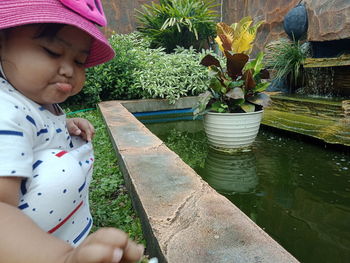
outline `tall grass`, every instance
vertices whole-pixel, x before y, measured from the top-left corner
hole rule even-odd
[[[275,78],[280,79],[288,79],[290,86],[290,90],[304,84],[302,83],[304,82],[303,69],[303,64],[307,56],[307,51],[299,41],[295,41],[295,42],[284,39],[279,41],[266,47],[267,56],[265,56],[265,63],[267,67],[275,71]]]

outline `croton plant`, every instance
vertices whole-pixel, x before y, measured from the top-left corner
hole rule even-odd
[[[252,17],[246,17],[230,26],[222,22],[217,24],[217,36],[215,40],[224,56],[226,63],[226,67],[222,66],[219,59],[209,54],[204,57],[200,63],[209,68],[210,83],[207,91],[199,96],[199,101],[195,108],[194,115],[204,114],[209,111],[222,113],[225,112],[235,113],[240,112],[251,112],[258,111],[269,105],[271,101],[269,95],[262,93],[269,85],[268,79],[269,75],[263,64],[263,52],[260,52],[254,59],[250,59],[249,55],[252,50],[257,31],[263,21],[253,24]]]

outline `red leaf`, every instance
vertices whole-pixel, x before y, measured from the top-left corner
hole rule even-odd
[[[243,75],[242,74],[242,70],[247,62],[249,58],[246,54],[239,53],[231,55],[233,54],[229,53],[231,52],[225,51],[225,55],[227,59],[227,72],[230,77],[234,80],[239,76]]]
[[[231,51],[232,49],[232,42],[228,39],[226,35],[222,34],[221,34],[219,35],[218,35],[221,40],[222,44],[222,48],[226,51],[226,50]]]
[[[214,66],[221,67],[219,60],[217,59],[213,56],[208,54],[209,55],[207,55],[201,60],[200,64],[208,67],[210,66]]]
[[[262,69],[260,72],[260,78],[263,79],[269,79],[270,77],[269,71],[266,69]]]
[[[246,89],[251,90],[249,89],[253,89],[256,85],[256,83],[253,78],[253,74],[252,74],[251,70],[247,70],[244,74],[243,79],[244,77]]]

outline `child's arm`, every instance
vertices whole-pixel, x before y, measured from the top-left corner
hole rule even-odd
[[[89,121],[83,118],[70,118],[66,120],[67,128],[67,129],[70,135],[72,135],[81,136],[84,140],[91,141],[95,133],[94,127],[92,125]]]
[[[135,262],[142,257],[143,247],[138,245],[129,239],[125,233],[119,230],[112,228],[103,228],[91,235],[78,247],[74,248],[64,242],[40,229],[34,222],[17,208],[21,178],[9,177],[2,177],[0,183],[0,263],[78,263]]]

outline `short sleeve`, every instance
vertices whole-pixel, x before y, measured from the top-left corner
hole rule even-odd
[[[33,145],[34,141],[33,134],[35,134],[35,127],[31,118],[30,114],[27,113],[21,103],[15,99],[1,93],[2,97],[0,101],[0,176],[13,176],[28,177],[32,176],[33,156]]]

